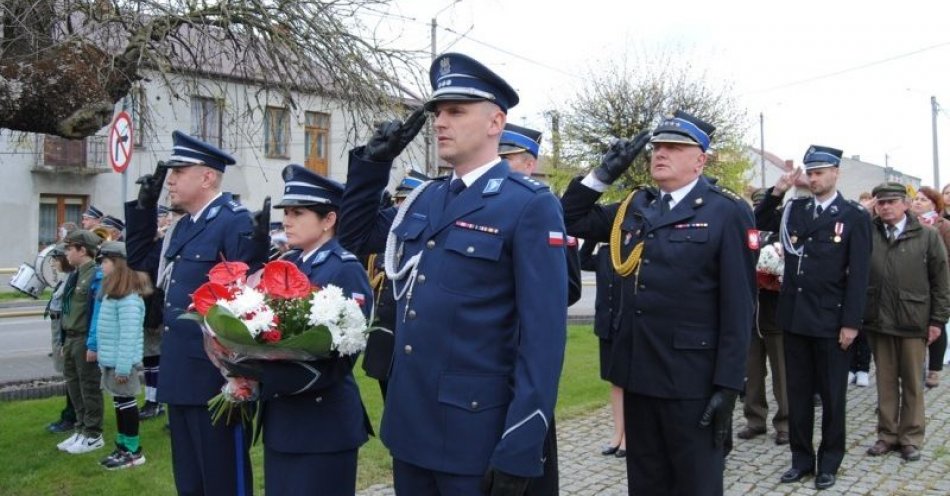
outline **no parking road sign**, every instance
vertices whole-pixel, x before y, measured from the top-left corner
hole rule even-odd
[[[108,144],[109,144],[109,161],[111,166],[117,173],[123,173],[130,163],[133,150],[133,129],[130,115],[126,112],[122,111],[115,117],[110,128]]]

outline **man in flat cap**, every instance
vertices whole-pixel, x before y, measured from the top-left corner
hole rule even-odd
[[[812,197],[789,200],[783,209],[778,209],[785,193],[803,172],[799,168],[780,177],[756,210],[756,223],[760,230],[779,232],[784,251],[784,270],[778,310],[778,321],[783,330],[789,412],[789,430],[792,465],[780,478],[783,483],[796,482],[816,472],[815,487],[822,490],[833,486],[845,451],[846,393],[851,356],[850,348],[861,327],[865,303],[871,247],[869,215],[859,204],[845,199],[836,189],[842,152],[833,148],[815,145],[808,148],[803,161]],[[814,395],[817,391],[822,407],[822,439],[816,456],[812,441],[814,418]]]
[[[168,419],[171,430],[173,471],[178,494],[251,494],[253,490],[249,455],[250,430],[244,425],[211,424],[207,401],[220,391],[225,379],[204,352],[201,328],[193,321],[178,317],[188,309],[193,291],[207,280],[207,272],[221,260],[246,262],[254,272],[266,259],[269,247],[269,199],[265,199],[265,209],[255,221],[245,207],[220,190],[226,166],[236,164],[231,156],[215,147],[176,130],[172,135],[174,144],[171,159],[161,163],[155,174],[142,177],[138,199],[124,205],[128,228],[127,245],[129,266],[149,273],[165,295],[163,308],[162,371],[159,377],[157,401],[169,404]],[[157,205],[166,174],[170,206],[187,212],[175,225],[166,242],[157,237]]]
[[[915,215],[909,215],[907,193],[904,184],[889,182],[875,187],[872,192],[877,216],[872,223],[872,250],[864,330],[867,330],[877,372],[876,379],[878,402],[877,442],[866,451],[869,456],[879,456],[898,450],[905,461],[919,461],[925,430],[924,388],[921,366],[925,359],[927,346],[938,338],[950,315],[950,292],[946,250],[938,231],[922,226]]]
[[[394,457],[394,484],[397,495],[523,495],[529,479],[542,475],[544,442],[554,410],[566,336],[567,287],[564,228],[559,204],[546,186],[512,170],[497,152],[509,109],[518,103],[518,95],[503,79],[477,61],[461,54],[445,53],[434,61],[429,72],[434,93],[424,106],[434,115],[439,157],[454,168],[452,176],[431,181],[414,199],[407,199],[399,209],[379,209],[380,194],[387,184],[391,163],[423,125],[424,115],[418,110],[404,125],[396,121],[381,125],[367,146],[353,149],[342,211],[342,244],[365,254],[382,250],[390,229],[385,270],[394,282],[397,301],[396,347],[381,428],[382,439]]]
[[[757,239],[750,207],[739,197],[703,176],[714,127],[695,116],[679,111],[652,130],[613,143],[603,157],[600,166],[583,178],[574,178],[562,198],[568,233],[592,242],[609,242],[612,265],[622,280],[622,303],[619,330],[614,338],[608,378],[624,390],[624,421],[626,429],[629,494],[666,494],[717,495],[723,493],[723,473],[735,400],[742,387],[756,292],[754,272]],[[653,145],[649,171],[658,188],[642,187],[632,191],[622,203],[603,206],[596,203],[603,191],[624,173],[648,142]]]

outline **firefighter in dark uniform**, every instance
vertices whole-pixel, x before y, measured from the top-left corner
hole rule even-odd
[[[612,266],[623,279],[620,327],[614,342],[608,375],[611,382],[624,388],[624,414],[627,433],[636,432],[636,440],[627,443],[628,487],[630,494],[722,495],[724,462],[735,400],[742,386],[756,291],[754,273],[757,239],[750,207],[737,195],[719,187],[702,175],[714,126],[681,111],[661,123],[652,134],[644,132],[631,140],[617,140],[603,157],[601,165],[586,177],[573,180],[562,198],[568,232],[589,242],[610,242]],[[660,189],[638,188],[620,204],[595,205],[602,192],[629,167],[649,140],[653,145],[649,171]]]
[[[396,302],[394,296],[392,282],[386,277],[384,265],[384,252],[369,255],[367,262],[367,271],[376,302],[375,311],[376,321],[373,325],[383,328],[369,334],[363,357],[362,367],[368,376],[378,381],[383,399],[385,400],[394,347],[394,334],[396,326]],[[430,179],[423,174],[413,170],[408,173],[396,188],[393,200],[397,208],[411,191]],[[382,206],[386,208],[390,207],[384,202]]]
[[[213,146],[175,130],[173,154],[155,174],[141,178],[142,190],[137,201],[126,206],[127,242],[142,262],[136,270],[151,271],[149,263],[159,263],[158,280],[164,283],[165,297],[163,317],[164,333],[161,352],[163,365],[159,381],[158,401],[169,404],[168,417],[171,434],[173,470],[178,493],[183,495],[252,494],[252,475],[248,453],[250,433],[246,425],[212,424],[207,404],[225,382],[221,372],[210,362],[204,350],[202,332],[195,321],[177,318],[190,306],[192,292],[206,280],[209,269],[222,260],[246,262],[253,272],[266,260],[269,247],[268,225],[269,213],[261,216],[256,224],[246,208],[220,189],[226,166],[236,163],[232,157]],[[157,221],[157,202],[166,173],[171,206],[188,212],[177,224],[163,253],[161,239],[156,239]]]
[[[366,253],[379,252],[388,236],[385,268],[396,284],[397,313],[396,346],[380,432],[394,459],[394,486],[398,495],[523,495],[530,479],[542,475],[544,442],[555,405],[566,339],[567,273],[564,251],[566,242],[560,205],[545,185],[512,170],[497,154],[508,110],[518,102],[518,95],[504,80],[472,58],[449,52],[435,59],[429,72],[434,94],[424,107],[434,113],[440,158],[453,167],[453,178],[436,179],[414,190],[399,210],[379,210],[379,198],[388,181],[391,164],[425,122],[419,110],[403,124],[397,121],[381,124],[368,144],[352,151],[342,213],[341,242]]]
[[[540,131],[507,123],[500,139],[498,155],[508,161],[512,170],[530,177],[536,172],[542,135]],[[557,495],[559,491],[559,475],[558,468],[556,422],[552,416],[544,449],[545,462],[543,477],[531,479],[525,496]],[[579,256],[576,237],[569,237],[566,244],[566,252],[568,272],[568,307],[580,299],[582,289]]]
[[[841,150],[814,145],[807,150],[803,161],[812,197],[793,199],[782,210],[778,209],[784,195],[802,173],[801,169],[782,175],[756,210],[757,227],[762,230],[779,232],[784,252],[785,265],[778,307],[778,321],[783,330],[789,412],[789,429],[792,467],[781,476],[781,482],[796,482],[816,472],[815,485],[819,490],[833,486],[846,449],[846,393],[851,356],[849,349],[862,324],[869,273],[871,246],[870,216],[859,204],[846,200],[836,189]],[[823,411],[821,444],[816,455],[812,442],[815,392],[819,394]]]
[[[231,374],[259,380],[263,429],[265,494],[344,496],[355,494],[358,448],[367,441],[371,430],[352,371],[357,355],[343,356],[333,353],[330,358],[311,362],[250,360],[226,364]],[[336,238],[337,215],[343,191],[342,185],[295,164],[290,164],[281,173],[285,183],[283,199],[274,208],[284,208],[284,226],[290,245],[296,248],[282,257],[296,264],[315,286],[323,288],[333,285],[342,289],[344,296],[360,302],[365,316],[369,317],[373,304],[372,292],[363,265],[355,255],[342,248]]]

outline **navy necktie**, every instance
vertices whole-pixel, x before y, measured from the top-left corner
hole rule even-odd
[[[661,215],[664,215],[670,211],[670,203],[672,199],[671,194],[667,193],[662,196],[660,205],[660,209]]]
[[[816,208],[815,213],[815,217],[817,217],[821,215],[824,209],[823,208],[820,204]]]
[[[447,198],[446,204],[450,203],[454,199],[466,188],[465,184],[460,178],[456,178],[451,181],[449,185],[449,192]]]

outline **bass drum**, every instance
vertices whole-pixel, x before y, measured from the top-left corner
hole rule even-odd
[[[35,260],[34,267],[40,280],[50,287],[55,288],[63,274],[58,272],[54,264],[54,257],[50,255],[56,245],[50,245],[39,252]]]
[[[12,287],[30,296],[35,299],[39,296],[46,287],[45,283],[41,281],[33,267],[25,263],[20,265],[18,270],[9,283]]]

